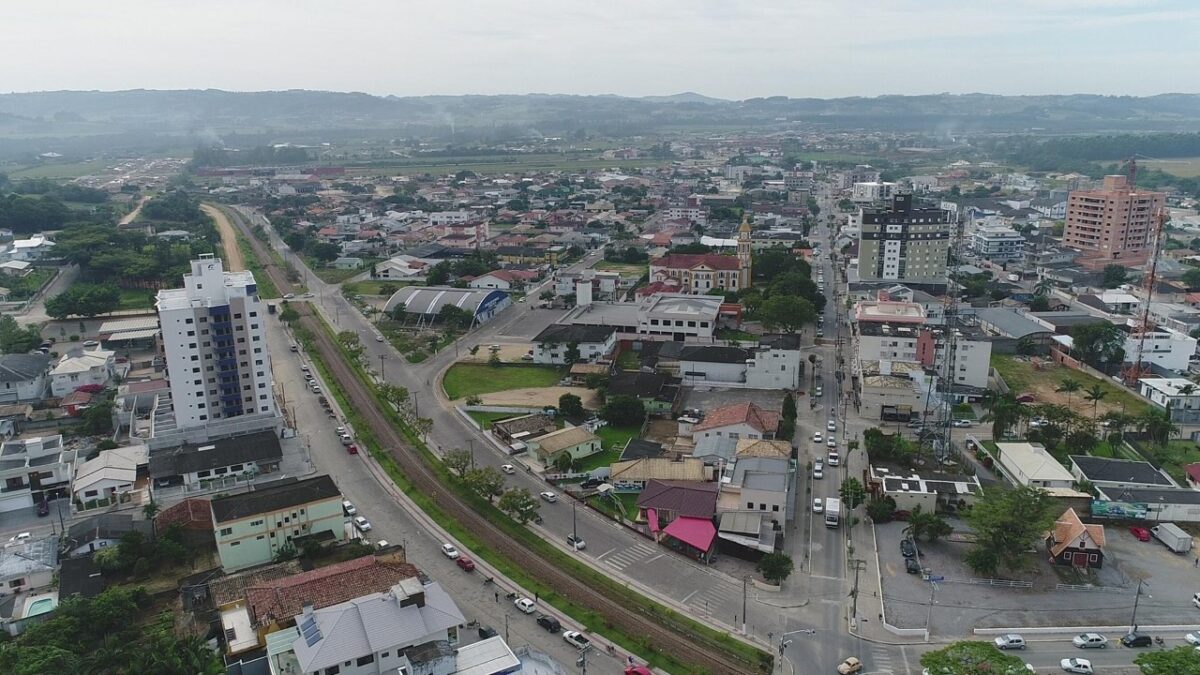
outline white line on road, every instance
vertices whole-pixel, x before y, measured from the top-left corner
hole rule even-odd
[[[618,549],[615,547],[611,549],[596,557],[601,560],[606,556],[612,553]]]
[[[695,595],[699,592],[699,589],[695,589],[681,600],[681,603],[685,604]]]
[[[649,563],[654,561],[665,556],[667,554],[661,553],[657,555],[643,562],[648,563]]]

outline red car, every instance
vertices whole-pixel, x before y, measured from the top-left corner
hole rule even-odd
[[[475,570],[475,564],[472,559],[464,555],[460,555],[456,560],[456,564],[462,569],[469,572]]]
[[[349,444],[345,446],[349,454],[356,455],[358,454],[358,447],[354,444]]]
[[[1150,541],[1150,534],[1149,530],[1143,527],[1131,526],[1128,531],[1140,541],[1145,542]]]

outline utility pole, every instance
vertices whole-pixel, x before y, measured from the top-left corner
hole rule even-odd
[[[471,469],[474,470],[475,468],[475,463],[474,442],[473,438],[469,438],[468,441],[470,451],[471,465]]]
[[[583,650],[585,651],[580,652],[580,656],[576,660],[576,665],[581,666],[582,670],[582,675],[586,675],[587,669],[587,650]]]
[[[746,614],[747,610],[747,588],[748,576],[743,576],[743,596],[742,619],[742,634],[745,635],[747,631],[747,618]]]
[[[855,576],[852,591],[852,621],[857,622],[857,602],[859,587],[859,572],[866,566],[866,559],[850,559],[854,567]]]
[[[1137,588],[1135,594],[1135,601],[1133,607],[1130,632],[1136,632],[1137,628],[1136,616],[1143,585],[1148,586],[1142,579],[1139,579]]]
[[[576,547],[578,542],[577,529],[577,519],[576,515],[577,511],[577,501],[572,501],[572,529],[573,543],[572,545],[574,550],[578,550]]]
[[[385,357],[384,353],[379,355],[380,365],[380,377],[381,381],[385,381],[386,379],[384,367],[385,361]]]
[[[937,589],[936,583],[931,581],[931,592],[927,614],[926,627],[926,632],[927,640],[931,630],[931,621],[932,611],[935,600],[935,593]]]
[[[505,633],[505,643],[509,643],[509,626],[508,615],[506,611],[504,629]]]

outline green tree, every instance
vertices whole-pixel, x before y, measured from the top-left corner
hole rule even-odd
[[[1188,268],[1183,274],[1182,279],[1187,286],[1189,290],[1200,289],[1200,268]]]
[[[917,540],[923,538],[929,542],[933,542],[951,533],[953,529],[940,515],[934,512],[926,512],[919,504],[912,511],[908,519],[908,524],[904,531]]]
[[[567,393],[560,396],[558,403],[559,412],[565,416],[576,418],[581,417],[585,414],[581,398],[574,394]]]
[[[602,410],[600,416],[612,425],[624,427],[631,426],[639,426],[644,422],[646,415],[645,407],[642,401],[634,397],[626,395],[620,395],[609,398]]]
[[[1200,654],[1191,645],[1182,645],[1172,649],[1142,652],[1134,660],[1134,664],[1140,668],[1141,672],[1147,675],[1200,675]]]
[[[520,523],[525,524],[537,514],[539,503],[526,488],[510,488],[503,493],[497,503],[499,509]]]
[[[458,476],[463,479],[466,476],[467,470],[473,463],[473,459],[470,452],[459,448],[455,448],[446,453],[443,458],[443,463]]]
[[[1072,453],[1079,454],[1088,454],[1097,447],[1099,440],[1090,430],[1082,429],[1067,434],[1065,441]]]
[[[564,352],[564,360],[567,365],[572,364],[578,361],[581,355],[579,350],[578,343],[571,342],[573,343],[568,343]]]
[[[566,473],[571,471],[574,461],[569,452],[562,452],[553,457],[552,464],[560,473]]]
[[[309,247],[308,252],[313,258],[322,263],[329,263],[340,257],[340,250],[338,246],[333,243],[314,243]]]
[[[766,300],[758,311],[758,316],[768,330],[780,330],[788,334],[793,334],[815,319],[816,313],[811,303],[806,299],[793,296],[781,295],[774,295]]]
[[[1036,296],[1029,302],[1029,309],[1033,312],[1044,312],[1050,310],[1050,305],[1048,299],[1042,296]]]
[[[83,411],[81,415],[82,424],[80,428],[86,433],[92,435],[111,434],[113,430],[112,418],[113,414],[113,402],[109,399],[105,399],[100,402],[90,406]]]
[[[1021,675],[1027,672],[1023,660],[996,649],[990,642],[974,641],[962,641],[953,643],[942,649],[927,652],[921,656],[920,663],[928,672],[940,675],[979,675],[985,673],[993,675]]]
[[[1169,410],[1147,409],[1135,419],[1135,424],[1139,430],[1150,435],[1153,442],[1160,446],[1166,447],[1171,437],[1179,433],[1179,427],[1172,422]]]
[[[988,412],[983,416],[983,421],[990,421],[992,425],[992,437],[998,440],[1003,439],[1009,430],[1021,420],[1025,410],[1012,393],[1000,394],[990,389],[982,402]]]
[[[757,569],[763,576],[765,580],[776,585],[780,584],[792,573],[794,565],[792,560],[788,555],[778,552],[773,552],[763,556],[759,561],[757,565]]]
[[[1054,390],[1058,393],[1066,393],[1068,400],[1068,406],[1071,405],[1072,394],[1081,390],[1082,386],[1079,382],[1069,377],[1065,377],[1061,381],[1060,385]]]
[[[430,267],[427,273],[426,281],[429,286],[443,286],[450,280],[451,272],[451,264],[447,261],[442,261]]]
[[[1053,283],[1048,279],[1044,278],[1035,283],[1034,290],[1035,296],[1042,297],[1049,295],[1053,288]]]
[[[839,489],[839,495],[846,504],[848,509],[856,508],[860,504],[866,499],[866,492],[861,482],[857,478],[851,477],[844,480]]]
[[[1036,487],[1020,486],[1010,490],[990,487],[976,502],[966,517],[976,535],[976,542],[966,557],[967,564],[978,573],[993,576],[1003,569],[1021,569],[1028,561],[1025,552],[1035,545],[1054,522],[1058,505],[1048,493]]]
[[[1107,396],[1108,391],[1097,383],[1088,388],[1085,394],[1084,398],[1093,404],[1093,420],[1095,420],[1098,413],[1098,403]]]
[[[797,408],[795,400],[792,394],[789,392],[786,393],[782,403],[782,417],[785,419],[795,420],[797,416]]]
[[[1115,288],[1125,283],[1126,279],[1127,271],[1124,266],[1116,264],[1105,265],[1102,274],[1102,283],[1105,288]]]
[[[896,509],[896,504],[893,498],[889,497],[871,499],[866,506],[866,512],[873,522],[878,523],[885,523],[893,520]]]
[[[8,314],[0,315],[0,353],[8,354],[15,353],[26,353],[37,347],[42,340],[38,329],[34,326],[21,327],[16,321],[14,317]]]
[[[501,494],[505,483],[503,474],[496,468],[488,466],[480,468],[468,470],[464,477],[464,483],[474,492],[484,497],[490,502],[497,496]]]
[[[116,310],[120,304],[120,292],[115,285],[98,285],[77,283],[62,293],[46,301],[45,308],[48,315],[59,320],[71,316],[92,317]]]

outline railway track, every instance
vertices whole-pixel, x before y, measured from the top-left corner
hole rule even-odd
[[[314,336],[314,345],[332,374],[347,396],[352,407],[361,414],[375,436],[418,490],[432,496],[443,511],[469,530],[478,540],[499,553],[531,576],[546,583],[571,602],[595,612],[605,623],[617,627],[628,635],[643,638],[649,649],[688,662],[702,672],[737,675],[754,672],[760,664],[743,661],[723,650],[714,649],[699,636],[690,637],[662,625],[653,618],[623,605],[619,600],[586,585],[566,571],[546,561],[520,542],[509,538],[489,523],[487,519],[445,487],[419,454],[395,429],[380,409],[367,387],[344,359],[318,317],[303,306],[296,308],[301,316],[300,322]],[[285,271],[278,267],[261,242],[249,231],[239,212],[231,215],[234,223],[246,236],[260,263],[282,294],[294,291]]]

